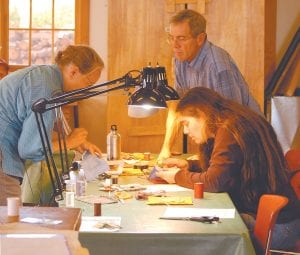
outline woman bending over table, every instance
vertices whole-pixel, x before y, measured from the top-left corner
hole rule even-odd
[[[254,226],[260,197],[264,194],[276,194],[288,197],[289,203],[281,212],[278,217],[273,236],[271,248],[276,249],[291,249],[300,237],[300,204],[289,182],[289,175],[283,152],[272,127],[263,117],[246,107],[221,96],[212,90],[202,87],[192,89],[183,96],[176,109],[177,119],[183,126],[185,132],[199,147],[199,160],[197,164],[198,172],[188,171],[192,168],[195,169],[195,165],[191,166],[185,159],[168,158],[164,163],[166,167],[179,167],[179,171],[169,170],[160,171],[156,174],[169,183],[174,183],[192,189],[195,182],[203,182],[205,192],[228,192],[236,207],[250,229]]]

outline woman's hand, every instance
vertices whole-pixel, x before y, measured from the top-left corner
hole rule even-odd
[[[66,139],[66,144],[68,149],[74,149],[80,146],[86,142],[87,140],[88,133],[86,129],[82,128],[75,128],[70,134]]]
[[[75,149],[81,153],[83,153],[85,151],[89,151],[91,154],[96,155],[100,157],[102,152],[101,151],[97,146],[87,141],[86,142],[82,144],[78,147]]]
[[[177,158],[169,158],[165,160],[164,160],[162,164],[163,164],[163,168],[157,170],[157,176],[158,176],[163,179],[169,183],[175,183],[175,176],[178,171],[183,170],[188,170],[188,163],[186,160]]]
[[[169,183],[171,183],[169,184],[175,183],[175,176],[178,171],[180,171],[180,168],[174,167],[172,168],[162,168],[157,170],[156,175],[163,179]]]
[[[97,156],[101,156],[101,150],[95,145],[87,141],[87,139],[88,133],[86,129],[82,128],[75,128],[71,133],[70,135],[66,137],[66,143],[67,149],[74,149],[81,153],[82,153],[87,150],[88,151],[93,155],[97,154]],[[56,135],[53,140],[53,151],[55,152],[59,150],[59,148],[58,139]]]
[[[187,160],[178,158],[169,158],[163,161],[163,166],[168,168],[172,167],[176,167],[181,169],[179,170],[188,170],[188,165],[189,167]]]
[[[71,135],[66,136],[66,145],[67,149],[74,149],[85,143],[87,138],[88,132],[83,128],[76,128],[69,134]],[[53,137],[52,141],[53,147],[53,151],[55,152],[59,151],[59,141],[57,132],[53,132]]]

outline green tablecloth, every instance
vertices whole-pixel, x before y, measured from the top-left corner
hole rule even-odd
[[[248,255],[255,254],[247,229],[237,212],[234,219],[221,219],[222,222],[217,224],[206,224],[197,222],[173,220],[163,220],[159,219],[163,214],[167,206],[165,205],[147,205],[145,201],[139,201],[134,198],[125,201],[125,203],[109,204],[102,205],[102,216],[122,216],[121,224],[122,228],[118,232],[110,233],[79,232],[79,237],[82,245],[88,248],[91,254],[119,254],[141,255],[160,254],[166,255],[171,254],[190,254],[239,255]],[[205,193],[204,199],[198,199],[194,200],[194,205],[185,205],[185,207],[206,208],[235,208],[227,193]],[[137,177],[127,176],[119,178],[119,183],[124,184],[133,183],[150,184],[144,177]],[[93,216],[93,206],[90,204],[76,201],[74,206],[81,207],[85,216]],[[87,194],[103,194],[99,189],[99,183],[95,182],[88,184]],[[192,190],[187,190],[168,193],[168,195],[185,196],[193,196]]]

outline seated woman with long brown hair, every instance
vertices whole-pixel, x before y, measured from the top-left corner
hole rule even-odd
[[[283,152],[272,127],[264,118],[248,108],[225,98],[213,91],[203,87],[192,89],[183,96],[176,109],[178,121],[183,125],[184,131],[199,147],[199,159],[198,166],[199,172],[191,172],[188,162],[182,159],[171,158],[164,161],[166,167],[177,166],[181,170],[159,171],[157,175],[170,183],[174,183],[192,189],[195,182],[203,182],[205,192],[228,192],[236,207],[248,226],[254,224],[260,197],[264,194],[278,194],[288,197],[289,202],[279,215],[273,236],[271,247],[275,249],[291,249],[300,235],[300,204],[289,182],[289,174]]]

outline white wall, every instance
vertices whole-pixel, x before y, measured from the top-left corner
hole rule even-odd
[[[107,61],[108,47],[107,43],[108,31],[108,0],[90,0],[90,45],[99,53],[103,60],[106,66],[107,65]],[[106,67],[101,76],[100,81],[107,81],[107,69]]]
[[[79,104],[79,121],[80,127],[83,127],[87,129],[89,133],[88,139],[95,144],[100,147],[103,152],[107,151],[106,150],[106,128],[107,124],[106,119],[106,115],[107,97],[104,95],[100,95],[87,100]],[[90,46],[94,48],[99,54],[104,61],[105,67],[98,82],[101,83],[107,81],[107,57],[108,49],[107,51],[108,12],[108,0],[90,0]]]

